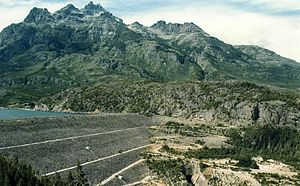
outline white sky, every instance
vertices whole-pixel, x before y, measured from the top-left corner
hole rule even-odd
[[[100,2],[105,8],[121,18],[127,23],[138,21],[143,24],[149,26],[159,20],[165,20],[168,22],[176,22],[180,23],[189,22],[193,22],[198,25],[209,34],[231,44],[252,44],[261,46],[272,50],[283,56],[294,59],[300,62],[300,0],[209,0],[205,1],[201,0],[184,0],[186,1],[172,0],[161,1],[155,0],[100,0]],[[72,3],[80,8],[89,2],[85,0],[77,1],[70,0],[68,1],[50,0],[46,1],[40,0],[0,0],[0,30],[12,23],[16,23],[23,20],[33,6],[46,8],[52,12],[59,9],[69,3]]]

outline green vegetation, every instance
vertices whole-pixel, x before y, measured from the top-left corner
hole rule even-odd
[[[85,175],[79,162],[78,163],[75,174],[70,171],[67,179],[62,179],[59,174],[55,174],[55,176],[49,177],[43,177],[38,174],[31,166],[22,161],[20,161],[16,158],[12,158],[0,157],[0,184],[4,186],[23,186],[27,185],[29,186],[33,185],[38,186],[48,186],[52,185],[57,186],[87,186],[89,185],[88,181],[85,177]]]
[[[243,154],[240,155],[237,151],[236,153],[236,149],[232,148],[209,148],[205,147],[201,150],[197,151],[190,151],[185,154],[185,156],[190,158],[205,159],[220,159],[232,157],[235,158],[237,157],[235,155],[239,156],[243,156]]]
[[[202,172],[203,172],[210,166],[204,163],[200,163],[200,168]]]
[[[167,145],[163,145],[161,149],[163,151],[171,154],[175,154],[178,152],[173,148],[171,148]]]
[[[191,178],[191,175],[188,170],[185,166],[183,161],[179,159],[177,160],[171,159],[167,159],[169,160],[147,160],[147,164],[151,171],[152,171],[168,182],[168,183],[173,184],[177,183],[181,180],[186,180],[189,184]]]
[[[229,135],[230,139],[229,143],[231,143],[232,147],[222,148],[204,148],[203,150],[186,152],[188,153],[184,154],[188,157],[192,157],[200,159],[205,159],[210,158],[214,159],[231,158],[239,161],[237,166],[254,169],[258,168],[254,160],[251,159],[252,157],[261,156],[266,159],[272,159],[284,162],[300,170],[299,162],[300,154],[299,155],[300,134],[298,130],[290,127],[271,126],[267,125],[265,126],[255,126],[243,128],[242,130],[231,130],[228,135]]]
[[[255,161],[251,159],[251,156],[244,156],[242,157],[238,157],[240,158],[236,160],[240,161],[235,165],[237,166],[246,168],[257,169],[259,168]]]
[[[280,174],[270,173],[256,173],[258,174],[254,174],[254,177],[263,185],[269,185],[273,184],[278,185],[284,185],[280,182],[283,180],[289,180],[290,178],[282,176],[278,175]]]
[[[255,127],[250,127],[242,129],[241,132],[244,132],[244,134],[240,136],[240,132],[233,130],[231,134],[230,134],[232,138],[230,142],[236,146],[238,146],[254,150],[263,150],[267,152],[272,152],[276,151],[277,153],[283,151],[289,151],[289,153],[296,153],[300,147],[300,134],[298,130],[294,128],[288,127],[281,127],[269,125]]]
[[[34,171],[31,166],[27,165],[23,162],[19,162],[18,159],[16,159],[0,157],[0,184],[5,186],[16,185],[46,185],[49,181],[51,184],[50,180],[43,179],[43,180],[37,177],[35,172]]]
[[[92,112],[96,110],[115,113],[122,112],[141,113],[147,115],[153,115],[178,116],[188,118],[198,117],[198,115],[206,115],[205,111],[211,111],[215,113],[214,119],[228,122],[228,120],[236,121],[245,118],[249,123],[258,122],[265,124],[272,124],[277,121],[280,124],[296,124],[295,118],[287,118],[292,117],[292,113],[298,116],[300,105],[300,96],[292,92],[287,93],[273,90],[250,83],[244,82],[196,82],[182,83],[178,82],[174,83],[158,83],[141,81],[135,83],[121,82],[101,83],[97,85],[83,88],[71,89],[51,97],[41,100],[41,103],[48,105],[50,109],[59,105],[63,109],[70,109],[74,111],[88,111]],[[170,127],[178,128],[181,126],[173,126],[170,123]],[[244,113],[243,117],[237,114],[237,113]],[[260,111],[265,111],[265,114],[261,114]],[[217,103],[212,105],[212,102]]]
[[[202,140],[196,140],[195,143],[197,144],[204,145],[206,143]]]
[[[70,182],[72,186],[73,185],[84,186],[88,186],[89,184],[84,172],[83,173],[82,167],[79,161],[78,160],[76,171],[75,177],[74,175],[74,178],[70,172],[68,176],[68,181],[71,181],[73,182]]]
[[[214,127],[207,125],[202,125],[204,124],[193,126],[191,126],[180,123],[174,122],[167,122],[162,131],[163,132],[168,133],[172,133],[182,135],[180,136],[195,137],[206,136],[208,133],[213,134],[211,133],[216,133],[216,129]],[[204,143],[199,140],[198,140],[194,143],[202,144],[200,143]]]
[[[182,178],[183,174],[182,173],[183,162],[180,160],[157,160],[159,161],[148,160],[147,163],[150,169],[151,170],[164,177],[166,177],[166,180],[170,179],[173,182],[175,182],[181,178]]]
[[[183,127],[184,127],[184,124],[175,122],[173,122],[170,121],[166,123],[166,128],[169,129],[173,129],[178,130]]]
[[[275,126],[269,125],[257,127],[251,127],[242,129],[243,135],[240,135],[240,132],[234,130],[231,134],[231,143],[236,147],[247,150],[249,154],[256,155],[254,154],[260,155],[266,158],[271,158],[277,160],[283,161],[283,162],[291,165],[300,170],[299,160],[300,156],[299,152],[300,144],[300,132],[296,129],[288,126],[282,127]]]

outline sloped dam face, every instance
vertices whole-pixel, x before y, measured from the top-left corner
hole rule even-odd
[[[98,114],[96,115],[74,115],[54,117],[45,117],[31,118],[12,120],[0,120],[0,156],[4,156],[17,157],[31,165],[44,176],[50,176],[58,172],[63,176],[67,176],[69,171],[74,170],[78,161],[81,163],[88,179],[92,185],[98,184],[108,179],[115,173],[141,160],[141,152],[145,150],[149,144],[150,133],[148,127],[155,125],[159,122],[151,118],[136,114]],[[145,167],[141,167],[137,173],[125,183],[137,182],[145,173]]]

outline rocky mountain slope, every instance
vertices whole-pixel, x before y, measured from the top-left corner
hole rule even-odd
[[[288,124],[298,126],[300,119],[299,111],[300,107],[300,95],[292,93],[284,93],[259,86],[251,83],[231,81],[225,82],[215,82],[158,83],[148,82],[141,82],[133,84],[125,82],[121,83],[118,82],[109,84],[103,83],[90,87],[67,90],[50,98],[42,99],[40,103],[35,108],[58,111],[71,110],[75,111],[104,112],[121,113],[119,112],[140,113],[148,115],[155,115],[168,116],[172,117],[211,122],[217,122],[235,125],[244,125],[256,123],[267,124],[284,125]]]
[[[299,73],[300,68],[299,64],[292,60],[282,57],[271,51],[257,46],[233,46],[223,42],[209,35],[196,25],[192,23],[177,24],[167,23],[164,21],[159,21],[150,27],[146,27],[136,22],[128,26],[133,30],[151,38],[162,39],[170,45],[193,58],[205,72],[205,79],[210,80],[216,80],[233,79],[250,81],[261,84],[273,85],[282,87],[297,88],[299,87]]]
[[[257,83],[295,89],[300,88],[300,65],[294,61],[282,57],[268,50],[253,46],[232,46],[212,37],[196,25],[192,23],[176,24],[160,21],[149,27],[144,26],[136,22],[127,26],[121,19],[116,17],[102,7],[91,2],[82,9],[69,5],[51,14],[47,9],[33,8],[23,22],[11,25],[3,30],[0,34],[0,105],[4,106],[36,101],[47,96],[51,96],[69,88],[93,85],[100,82],[143,80],[158,81],[221,80],[245,80]]]

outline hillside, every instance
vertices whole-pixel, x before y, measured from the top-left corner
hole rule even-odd
[[[140,80],[148,80],[158,82],[208,80],[235,80],[250,81],[255,83],[293,89],[298,89],[300,85],[300,65],[294,61],[282,57],[272,52],[262,48],[251,46],[233,46],[209,35],[196,25],[192,23],[176,24],[160,21],[149,27],[144,26],[136,22],[127,26],[121,19],[114,16],[100,5],[96,5],[91,2],[82,9],[69,5],[51,14],[47,9],[33,8],[23,22],[10,25],[0,33],[0,105],[5,106],[36,102],[42,98],[54,95],[69,88],[74,88],[104,82]]]
[[[146,82],[128,83],[101,83],[94,86],[68,90],[49,98],[42,99],[35,109],[42,109],[58,111],[70,110],[77,111],[122,113],[120,112],[136,113],[140,113],[148,115],[158,115],[189,119],[194,120],[225,123],[235,125],[244,125],[256,123],[267,124],[284,125],[289,124],[298,126],[300,119],[299,111],[300,107],[300,95],[293,93],[285,93],[281,91],[277,91],[250,83],[233,81],[219,82],[212,82],[161,83]]]
[[[273,52],[263,48],[255,46],[233,46],[223,42],[218,39],[213,37],[206,33],[196,25],[192,23],[177,24],[167,23],[164,21],[159,21],[148,28],[136,22],[128,26],[133,30],[151,38],[162,39],[169,44],[188,56],[192,57],[203,70],[204,71],[206,80],[226,80],[231,79],[249,81],[260,84],[289,88],[299,88],[299,74],[300,68],[299,63],[289,59],[280,56]]]

